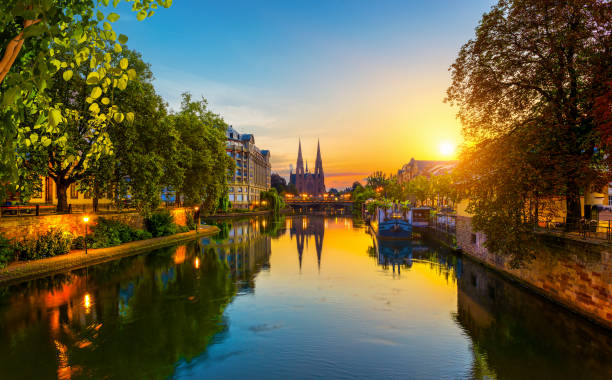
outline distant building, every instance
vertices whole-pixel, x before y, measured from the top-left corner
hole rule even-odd
[[[236,166],[234,173],[229,173],[229,200],[235,208],[246,208],[250,205],[260,201],[260,192],[268,190],[270,187],[271,174],[270,153],[268,150],[260,150],[255,144],[255,140],[253,134],[240,134],[231,126],[229,126],[226,133],[227,142],[226,149],[227,154],[234,159]]]
[[[326,191],[323,168],[319,141],[317,145],[317,156],[315,162],[315,169],[314,173],[309,173],[307,161],[306,164],[306,168],[304,169],[301,146],[301,141],[299,141],[298,154],[295,174],[291,169],[290,176],[290,183],[295,184],[298,194],[306,194],[317,197],[323,195]]]
[[[399,183],[406,183],[418,176],[423,175],[428,177],[447,174],[457,166],[458,161],[432,161],[416,160],[412,158],[409,163],[405,164],[398,172],[397,177]]]

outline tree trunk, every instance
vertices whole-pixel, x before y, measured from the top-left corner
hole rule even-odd
[[[566,197],[566,229],[577,228],[581,218],[580,195],[578,185],[573,181],[569,181],[568,186]]]
[[[68,212],[68,201],[67,192],[69,188],[70,184],[68,181],[58,179],[54,180],[56,184],[57,212],[62,213]]]
[[[98,212],[99,194],[99,187],[96,181],[94,184],[92,203],[92,208],[94,213]]]

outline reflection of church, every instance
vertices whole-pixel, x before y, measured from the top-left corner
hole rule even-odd
[[[303,216],[299,217],[291,218],[289,222],[290,224],[290,236],[292,240],[295,235],[296,241],[300,268],[301,270],[303,253],[305,245],[307,248],[311,237],[314,237],[314,242],[317,255],[317,263],[320,268],[322,250],[325,225],[324,216]]]

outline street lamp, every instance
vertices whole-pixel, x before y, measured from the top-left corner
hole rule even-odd
[[[198,226],[200,221],[199,220],[199,208],[200,207],[196,206],[194,208],[194,217],[196,225],[196,236],[198,232]]]
[[[83,219],[83,221],[85,225],[85,239],[84,237],[85,245],[85,253],[87,256],[87,245],[88,229],[87,225],[89,221],[89,217],[88,216],[84,216]]]

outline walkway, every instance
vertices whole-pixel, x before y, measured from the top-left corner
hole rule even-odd
[[[0,284],[5,285],[5,284],[53,274],[97,264],[150,250],[167,246],[186,241],[192,240],[198,236],[209,236],[216,233],[220,230],[214,226],[204,225],[199,228],[197,235],[195,231],[191,231],[174,235],[138,241],[127,243],[112,247],[95,249],[89,249],[86,255],[84,250],[74,250],[67,254],[43,259],[13,263],[6,267],[0,270]]]

